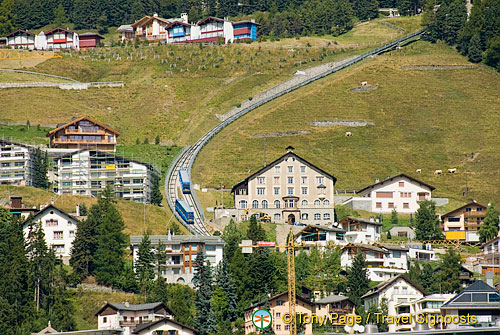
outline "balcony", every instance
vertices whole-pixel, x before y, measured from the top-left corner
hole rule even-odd
[[[104,130],[100,129],[93,131],[95,130],[87,130],[83,131],[81,128],[77,128],[73,129],[66,128],[64,132],[64,134],[71,135],[79,135],[83,134],[94,135],[106,135],[106,133]]]
[[[468,211],[464,212],[464,217],[483,217],[487,214],[483,211]]]

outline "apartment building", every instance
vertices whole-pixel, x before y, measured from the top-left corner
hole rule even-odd
[[[129,25],[120,26],[117,31],[121,34],[121,41],[133,40],[137,37],[142,41],[168,43],[209,43],[218,42],[221,38],[224,43],[231,43],[240,40],[257,40],[257,24],[254,20],[233,22],[227,20],[214,17],[208,17],[195,23],[189,23],[187,13],[182,13],[180,18],[160,18],[156,13],[152,16],[146,16]]]
[[[168,283],[180,283],[192,286],[192,281],[195,270],[195,261],[198,250],[201,249],[205,254],[206,259],[211,265],[215,267],[222,261],[224,241],[219,236],[207,236],[175,235],[169,234],[167,235],[156,235],[150,236],[151,243],[154,248],[162,248],[166,256],[166,260],[160,275],[164,277]],[[130,236],[130,249],[132,250],[134,267],[138,259],[138,248],[144,236]]]
[[[455,294],[441,294],[437,293],[435,294],[427,295],[423,297],[409,301],[399,302],[395,306],[398,315],[411,315],[412,317],[409,323],[402,323],[396,326],[396,331],[412,331],[441,329],[445,328],[443,324],[439,322],[433,324],[416,322],[418,314],[427,314],[436,317],[441,314],[440,307],[452,298]]]
[[[358,196],[349,199],[344,204],[347,206],[352,207],[356,201],[362,203],[363,207],[357,207],[354,209],[363,209],[371,212],[380,213],[389,213],[395,210],[399,213],[413,213],[417,211],[419,207],[419,202],[425,200],[431,200],[431,193],[435,188],[430,185],[405,174],[401,174],[388,178],[382,181],[377,180],[374,184],[367,186],[356,192]]]
[[[115,152],[116,150],[117,137],[120,135],[119,132],[113,129],[108,125],[101,123],[86,116],[78,118],[73,118],[72,122],[58,124],[56,128],[47,133],[47,135],[50,139],[49,143],[50,148],[71,149],[77,150],[86,149],[90,149],[102,151]]]
[[[479,241],[478,231],[484,220],[486,213],[487,207],[474,201],[449,212],[441,216],[444,231],[448,240],[458,240],[474,242]]]
[[[339,225],[346,231],[345,238],[348,243],[359,244],[366,244],[375,242],[380,241],[380,239],[382,224],[372,219],[365,219],[348,216],[339,221]]]
[[[98,197],[106,185],[112,185],[115,193],[115,197],[119,199],[140,202],[150,203],[154,177],[158,172],[149,164],[130,159],[107,152],[84,149],[61,156],[54,159],[55,163],[53,169],[54,193],[61,195],[65,194],[80,195]]]
[[[341,266],[345,268],[350,267],[356,254],[360,252],[364,255],[367,266],[368,267],[367,272],[369,279],[373,281],[383,281],[395,277],[408,271],[408,248],[396,246],[382,246],[377,244],[369,245],[359,245],[349,244],[343,247],[341,255]]]
[[[23,231],[26,238],[28,238],[32,224],[39,222],[41,223],[45,238],[46,243],[48,247],[54,250],[56,255],[63,260],[65,264],[69,264],[72,245],[76,235],[78,220],[77,218],[57,208],[53,205],[48,205],[35,214],[32,219],[26,220],[23,225]]]
[[[337,179],[332,175],[307,161],[293,152],[294,147],[287,147],[287,153],[283,155],[237,184],[233,186],[234,201],[238,214],[236,218],[238,222],[245,219],[249,208],[254,212],[266,213],[273,222],[294,224],[296,222],[301,222],[307,224],[325,224],[332,223],[334,218],[334,186]]]
[[[106,302],[95,315],[98,319],[98,329],[102,330],[107,329],[123,329],[123,335],[130,335],[136,327],[153,322],[165,319],[173,319],[174,315],[170,309],[162,302],[158,302],[142,304],[129,304],[128,302],[122,303]]]
[[[400,274],[391,279],[385,281],[373,288],[369,290],[366,294],[361,297],[366,311],[372,305],[380,306],[383,299],[386,301],[388,308],[387,316],[406,316],[410,319],[411,314],[409,309],[401,308],[402,304],[411,302],[411,301],[423,298],[427,294],[424,290],[404,276],[405,275]],[[411,328],[411,323],[400,322],[388,323],[389,328],[389,332],[394,332],[398,330],[407,330]]]
[[[494,239],[487,242],[482,245],[483,254],[478,265],[475,265],[475,268],[479,268],[477,272],[484,274],[489,271],[490,271],[497,275],[500,275],[500,231],[499,236]]]
[[[35,149],[26,145],[9,141],[7,140],[0,139],[0,184],[11,184],[25,186],[32,186],[32,157]]]

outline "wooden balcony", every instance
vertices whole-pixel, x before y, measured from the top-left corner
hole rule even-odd
[[[486,213],[485,211],[468,211],[464,212],[464,217],[485,217]]]
[[[65,139],[55,138],[51,140],[51,144],[72,144],[91,145],[114,145],[117,143],[113,142],[109,142],[105,140],[97,141],[89,141],[81,140]]]
[[[66,128],[64,132],[64,134],[71,135],[83,135],[81,134],[88,135],[107,135],[106,131],[102,129],[99,129],[95,131],[82,131],[81,128],[77,128],[73,129]]]

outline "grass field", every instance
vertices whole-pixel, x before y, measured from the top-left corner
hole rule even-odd
[[[24,73],[8,72],[4,71],[0,71],[0,83],[18,83],[41,82],[60,83],[71,82],[68,80],[40,75]]]
[[[296,153],[336,176],[338,189],[359,189],[379,179],[404,172],[437,187],[434,196],[450,197],[453,205],[465,200],[462,196],[466,178],[465,167],[468,172],[469,197],[483,203],[494,202],[500,204],[500,116],[500,76],[491,69],[478,65],[473,68],[418,70],[403,68],[410,65],[472,65],[466,59],[446,45],[417,42],[401,49],[368,60],[279,98],[250,113],[224,130],[203,149],[193,169],[193,181],[204,187],[216,187],[222,183],[230,187],[262,167],[264,138],[252,138],[254,134],[289,131],[308,130],[309,134],[295,136],[267,138],[267,157],[268,163],[283,154],[288,145],[294,145]],[[374,126],[358,127],[315,127],[308,123],[316,120],[362,120],[373,122]],[[363,80],[379,88],[371,91],[355,93],[350,90],[359,86]],[[440,169],[446,172],[447,168],[457,168],[457,173],[434,176],[432,171]],[[353,137],[345,137],[345,131],[352,131]],[[414,173],[417,168],[423,169],[421,176]],[[475,160],[465,158],[473,153]]]
[[[154,234],[162,235],[167,233],[168,229],[168,222],[177,221],[167,205],[160,207],[152,205],[148,205],[122,200],[117,201],[117,207],[123,218],[126,226],[124,233],[131,235],[140,235],[149,229]],[[4,185],[0,185],[0,200],[3,204],[8,203],[10,196],[22,196],[24,205],[30,207],[49,204],[53,197],[55,206],[69,213],[74,213],[77,204],[85,203],[88,208],[98,200],[89,197],[67,196],[58,196],[54,193],[31,187],[21,187]],[[187,230],[181,225],[182,232],[187,233]]]
[[[331,37],[311,37],[295,40],[219,46],[177,45],[138,47],[117,47],[70,53],[62,52],[63,59],[48,59],[35,67],[33,71],[62,75],[82,81],[124,80],[125,88],[106,88],[77,91],[48,88],[12,89],[2,91],[2,109],[0,113],[0,120],[10,121],[27,120],[35,122],[56,124],[70,120],[72,116],[88,115],[112,126],[121,132],[119,142],[123,144],[134,144],[137,138],[142,142],[147,136],[150,141],[159,134],[162,142],[180,145],[191,143],[220,121],[214,115],[224,113],[249,97],[293,76],[297,69],[309,67],[321,63],[345,58],[351,55],[360,53],[400,34],[398,30],[382,24],[378,20],[355,27],[347,36]],[[418,26],[418,18],[410,18],[411,25]],[[293,48],[288,47],[288,42],[293,43]]]

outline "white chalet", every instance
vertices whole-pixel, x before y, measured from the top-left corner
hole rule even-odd
[[[23,231],[26,238],[28,238],[32,223],[41,222],[42,227],[48,247],[53,248],[57,256],[61,258],[67,264],[69,261],[72,244],[74,240],[77,228],[78,219],[52,205],[50,205],[37,212],[31,220],[26,220],[23,225]]]
[[[375,242],[380,241],[381,230],[382,224],[373,220],[370,220],[348,216],[339,221],[339,225],[342,229],[346,231],[345,236],[346,243],[361,244],[366,244]]]
[[[359,197],[370,199],[368,211],[379,213],[389,213],[395,210],[399,213],[413,213],[417,211],[419,207],[419,202],[425,200],[431,200],[431,193],[435,188],[432,186],[416,179],[405,174],[400,174],[396,176],[388,178],[382,181],[376,181],[376,183],[365,187],[357,192]]]
[[[157,321],[143,324],[137,326],[131,334],[138,335],[149,335],[153,334],[155,335],[159,334],[164,335],[193,335],[198,334],[197,330],[169,318],[164,318]]]
[[[398,306],[404,303],[423,298],[427,294],[424,290],[412,282],[403,275],[399,275],[380,284],[373,288],[361,297],[366,310],[372,305],[379,306],[384,298],[385,299],[388,307],[388,316],[397,316],[410,315],[410,311],[402,309],[398,312]],[[389,325],[389,332],[394,332],[398,329],[403,329],[405,324],[391,323]]]

